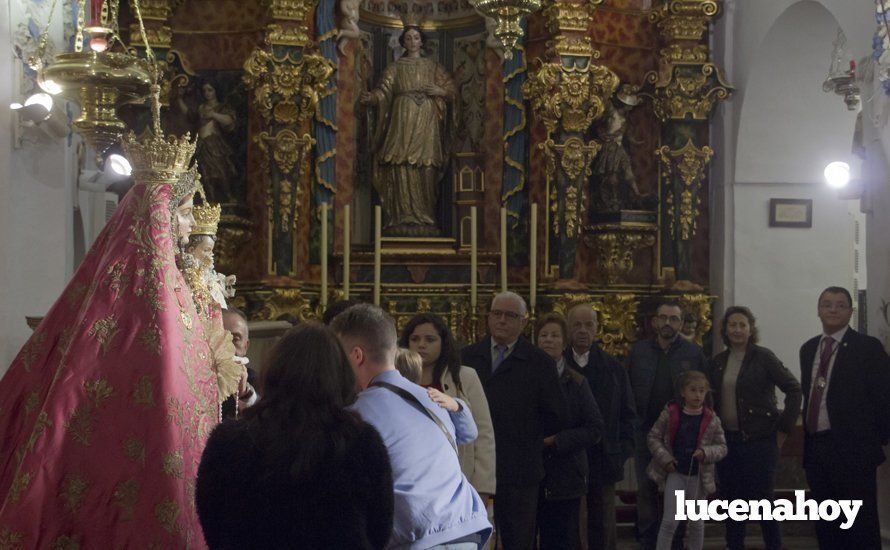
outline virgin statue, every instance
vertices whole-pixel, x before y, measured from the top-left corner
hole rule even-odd
[[[194,226],[192,197],[199,182],[194,168],[176,182],[156,176],[143,179],[146,169],[134,163],[135,184],[125,197],[60,296],[0,381],[0,539],[11,547],[34,548],[78,547],[83,548],[205,548],[194,504],[196,471],[207,437],[219,420],[221,400],[236,392],[245,370],[233,361],[232,338],[213,323],[213,310],[200,311],[177,263],[177,251]],[[180,145],[157,137],[151,145],[154,149]],[[142,150],[142,161],[152,155]]]
[[[456,95],[453,79],[441,65],[421,55],[425,40],[423,32],[417,26],[406,26],[399,38],[399,42],[406,51],[405,55],[386,67],[376,89],[361,94],[360,100],[363,105],[377,105],[378,112],[372,147],[373,159],[373,184],[380,197],[384,214],[384,230],[387,235],[410,236],[432,236],[441,233],[435,220],[440,181],[450,161],[449,139],[455,119],[454,109],[449,107]]]

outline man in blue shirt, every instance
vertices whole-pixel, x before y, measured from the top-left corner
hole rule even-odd
[[[477,550],[486,542],[492,532],[485,505],[461,471],[455,446],[476,439],[477,429],[469,408],[458,399],[453,411],[447,411],[432,400],[425,389],[404,379],[395,368],[397,340],[395,325],[391,317],[378,307],[361,303],[336,316],[331,325],[338,336],[355,374],[361,392],[352,409],[378,430],[388,450],[393,473],[394,491],[394,526],[387,548],[422,549]]]

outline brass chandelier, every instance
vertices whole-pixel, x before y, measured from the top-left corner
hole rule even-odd
[[[119,0],[78,0],[77,26],[73,51],[57,54],[49,64],[43,61],[49,25],[40,37],[37,56],[31,60],[32,66],[38,73],[38,84],[47,93],[60,95],[81,107],[80,115],[73,121],[73,127],[102,158],[114,144],[118,143],[126,128],[125,123],[117,116],[117,108],[126,103],[142,103],[148,94],[150,86],[157,76],[153,55],[146,42],[147,57],[143,59],[132,54],[120,39],[118,26]],[[139,26],[145,38],[139,0],[133,2]]]
[[[542,4],[541,0],[469,0],[471,5],[483,14],[496,22],[495,35],[507,52],[513,49],[524,33],[521,26],[522,18],[540,9]]]

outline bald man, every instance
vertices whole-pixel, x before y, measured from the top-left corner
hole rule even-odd
[[[615,484],[623,479],[624,464],[633,452],[633,422],[636,416],[633,398],[627,373],[617,360],[601,349],[596,343],[597,325],[597,313],[589,304],[581,304],[570,309],[568,315],[569,345],[564,354],[566,365],[580,373],[587,379],[604,419],[605,425],[602,441],[588,451],[590,483],[587,497],[588,513],[588,549],[615,550],[616,544]]]

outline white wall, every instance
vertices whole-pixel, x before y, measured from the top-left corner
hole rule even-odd
[[[16,59],[12,55],[13,35],[19,23],[27,20],[29,3],[21,0],[10,0],[10,10],[0,10],[0,35],[6,55],[0,56],[0,129],[0,203],[0,329],[0,373],[4,372],[32,331],[25,324],[25,315],[43,316],[58,296],[71,275],[72,205],[72,191],[67,164],[69,156],[65,139],[51,140],[40,132],[28,132],[24,143],[17,149],[13,139],[13,114],[8,107],[11,102],[22,100]],[[59,37],[62,33],[61,12],[63,2],[58,2],[58,12],[54,17],[53,34]],[[40,18],[41,28],[46,19]]]
[[[821,326],[816,314],[816,303],[819,292],[827,286],[838,285],[852,288],[853,270],[853,218],[849,211],[848,202],[837,199],[834,192],[821,185],[799,184],[747,184],[735,186],[735,303],[750,307],[757,317],[762,345],[771,349],[796,376],[800,376],[798,352],[802,343],[820,332]],[[768,203],[770,198],[807,198],[813,200],[813,228],[768,228]]]
[[[829,160],[849,160],[855,114],[847,111],[840,97],[823,93],[820,86],[828,70],[832,45],[838,26],[844,31],[854,59],[870,56],[875,25],[873,2],[860,0],[728,0],[716,25],[713,48],[716,61],[736,88],[731,100],[722,105],[712,126],[712,140],[717,151],[712,167],[712,194],[711,289],[718,297],[718,310],[733,303],[750,305],[758,317],[763,343],[776,351],[789,368],[798,373],[797,349],[804,339],[819,332],[815,306],[817,292],[829,284],[853,285],[853,221],[857,203],[838,200],[822,185],[820,171]],[[890,186],[886,153],[879,161],[882,191],[872,198],[867,224],[867,267],[869,332],[890,343],[890,325],[883,322],[880,310],[881,297],[890,301]],[[768,198],[812,198],[815,204],[813,229],[769,229],[766,222]],[[879,469],[879,502],[885,547],[890,548],[890,463]],[[890,131],[883,130],[885,141],[869,146],[884,153],[890,152]],[[823,256],[823,248],[839,251],[834,259],[817,263],[809,260]],[[871,90],[865,90],[862,98],[871,97]]]

